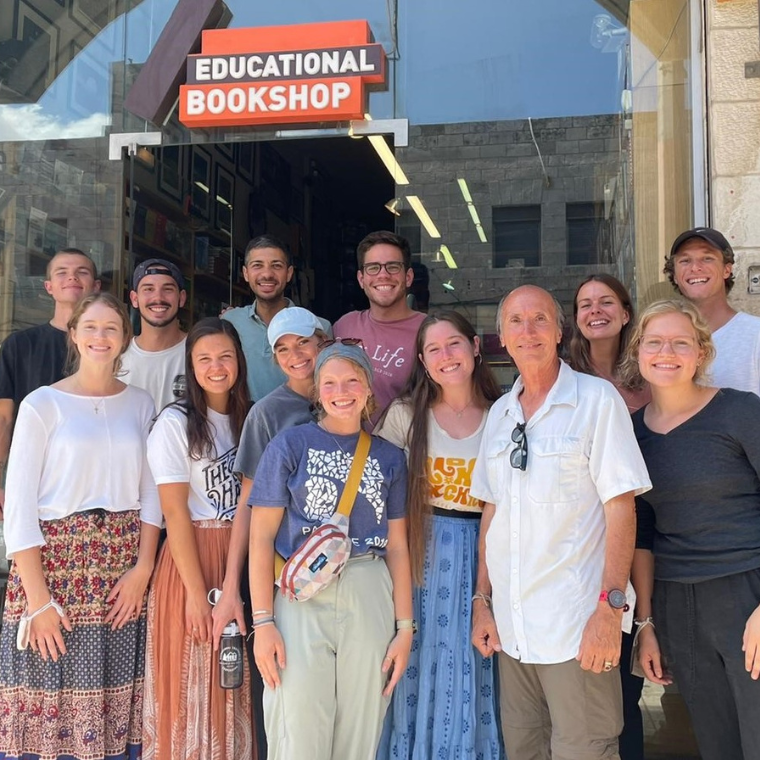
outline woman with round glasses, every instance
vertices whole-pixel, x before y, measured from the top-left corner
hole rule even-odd
[[[629,412],[633,413],[650,400],[649,387],[638,374],[628,383],[621,376],[621,366],[634,324],[633,305],[628,291],[620,281],[611,275],[601,273],[589,276],[577,288],[573,302],[574,315],[568,361],[576,371],[604,378],[613,384],[625,401]],[[624,727],[619,739],[620,760],[644,760],[643,718],[639,704],[644,680],[631,674],[629,666],[634,634],[623,632],[621,653],[621,680],[623,692]]]
[[[496,760],[504,756],[499,737],[493,660],[483,658],[471,644],[471,613],[477,568],[477,551],[482,503],[469,497],[470,476],[480,444],[488,409],[502,393],[482,355],[479,339],[470,323],[456,311],[441,311],[425,317],[418,332],[412,373],[402,397],[390,406],[375,433],[406,450],[410,472],[408,490],[409,536],[414,585],[414,611],[420,627],[407,671],[395,691],[378,754],[379,760],[475,757]]]
[[[658,684],[669,684],[674,677],[685,700],[703,760],[747,759],[760,757],[760,531],[760,399],[751,393],[703,386],[705,372],[715,353],[707,327],[694,307],[687,301],[658,301],[642,314],[627,353],[624,371],[630,379],[638,372],[651,386],[652,401],[633,415],[635,431],[654,487],[638,504],[639,538],[634,563],[641,665],[647,678]]]

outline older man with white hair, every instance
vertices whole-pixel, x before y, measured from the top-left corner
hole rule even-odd
[[[549,292],[534,286],[521,286],[502,299],[497,320],[502,343],[521,373],[510,393],[492,405],[472,478],[471,495],[486,502],[482,520],[480,556],[473,613],[473,643],[485,657],[499,652],[501,720],[509,760],[587,760],[619,757],[617,738],[623,726],[619,662],[623,618],[629,604],[626,594],[635,541],[635,495],[652,488],[625,404],[610,382],[574,371],[557,357],[562,333],[562,309]]]

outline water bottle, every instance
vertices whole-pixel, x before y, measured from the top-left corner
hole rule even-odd
[[[229,622],[223,630],[220,642],[219,658],[220,678],[221,688],[230,689],[238,688],[243,684],[245,661],[243,636],[235,620]]]

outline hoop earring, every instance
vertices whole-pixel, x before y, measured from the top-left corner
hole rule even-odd
[[[482,353],[479,353],[477,356],[477,363],[478,365],[482,365],[483,361],[483,357]]]

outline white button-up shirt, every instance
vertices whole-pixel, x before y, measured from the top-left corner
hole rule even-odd
[[[586,623],[595,610],[602,587],[606,526],[603,503],[627,492],[643,493],[652,486],[634,435],[630,416],[622,397],[608,381],[576,372],[562,362],[557,380],[525,428],[528,447],[526,471],[511,467],[509,455],[518,446],[510,439],[516,424],[525,422],[519,396],[523,386],[519,377],[512,391],[493,405],[488,417],[472,478],[471,495],[496,505],[486,540],[486,561],[492,587],[493,609],[503,652],[527,663],[546,664],[565,662],[577,656]]]

